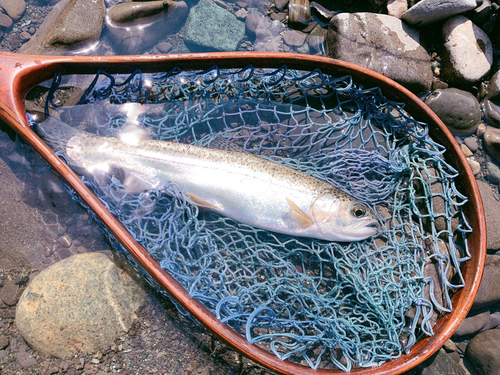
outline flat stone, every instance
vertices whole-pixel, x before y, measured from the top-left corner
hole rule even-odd
[[[200,0],[198,4],[190,9],[189,14],[186,21],[184,41],[189,48],[195,51],[236,51],[244,36],[245,32],[245,23],[239,20],[230,12],[217,5],[211,0]]]
[[[401,17],[408,9],[408,5],[407,0],[388,0],[387,5],[388,16],[389,15],[397,18],[401,18]]]
[[[50,13],[46,16],[42,25],[29,41],[22,46],[19,52],[33,54],[66,54],[70,52],[82,51],[91,48],[99,43],[99,39],[103,28],[106,8],[103,0],[63,0],[56,4]]]
[[[1,337],[0,335],[0,350],[5,348],[9,345],[9,341],[8,337],[2,335]]]
[[[490,317],[490,313],[488,309],[487,311],[474,312],[469,313],[467,317],[463,320],[458,329],[455,331],[454,336],[463,336],[473,334],[479,332],[483,328],[484,328],[489,321]]]
[[[110,33],[112,43],[117,53],[124,54],[140,54],[147,51],[166,36],[178,30],[182,25],[186,19],[188,12],[188,7],[185,1],[161,0],[163,1],[133,2],[124,2],[113,6],[107,10],[106,25]]]
[[[24,14],[26,7],[25,1],[23,0],[0,0],[0,5],[13,20],[18,20]]]
[[[494,313],[490,313],[490,318],[488,322],[481,330],[482,331],[483,331],[496,328],[499,326],[500,326],[500,312],[498,311]]]
[[[475,137],[466,137],[464,140],[465,145],[473,152],[475,152],[477,151],[479,147],[477,138]]]
[[[298,31],[294,30],[289,30],[291,31],[285,31],[283,34],[283,39],[286,44],[290,46],[298,47],[302,46],[305,42],[307,35]]]
[[[489,126],[487,126],[484,135],[485,146],[490,155],[500,162],[500,129]]]
[[[380,73],[400,83],[412,91],[419,93],[430,89],[433,76],[430,57],[426,51],[419,43],[419,32],[404,24],[397,18],[387,15],[368,13],[340,13],[333,17],[329,25],[326,41],[328,56],[360,65]]]
[[[112,343],[124,332],[128,331],[133,321],[136,317],[135,312],[145,299],[145,292],[126,272],[120,269],[102,253],[86,253],[76,255],[54,264],[42,271],[33,279],[24,292],[17,306],[16,317],[16,325],[21,335],[32,348],[41,353],[61,358],[69,357],[80,351],[85,352],[95,352]]]
[[[406,11],[401,18],[410,24],[416,26],[424,26],[450,17],[459,14],[463,13],[476,7],[476,0],[421,0]]]
[[[475,375],[491,375],[500,373],[500,329],[492,329],[478,334],[471,340],[467,347],[464,358],[464,363],[471,373]]]
[[[475,96],[468,92],[454,88],[442,89],[433,91],[430,95],[425,98],[425,102],[437,115],[449,129],[452,133],[458,135],[473,134],[476,130],[481,121],[482,114],[480,105]]]
[[[477,83],[481,80],[489,73],[493,60],[493,47],[489,38],[486,33],[464,16],[455,16],[446,21],[443,27],[444,48],[441,65],[441,71],[443,79],[449,83],[453,83],[459,85],[469,85]]]
[[[483,276],[476,298],[473,304],[472,309],[474,310],[486,307],[500,301],[500,286],[498,282],[500,275],[500,256],[487,254]]]
[[[168,53],[172,48],[173,47],[171,43],[167,42],[163,42],[156,45],[156,48],[160,51],[158,52],[164,53]]]
[[[468,157],[467,160],[472,171],[472,172],[475,176],[479,174],[481,171],[481,167],[480,163],[475,160],[474,157]]]

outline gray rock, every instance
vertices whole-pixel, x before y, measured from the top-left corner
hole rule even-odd
[[[442,89],[433,91],[430,95],[426,97],[425,102],[437,115],[450,130],[454,134],[458,135],[473,134],[476,130],[481,121],[481,108],[479,103],[475,96],[468,92],[454,88]]]
[[[455,16],[446,21],[443,27],[444,49],[442,57],[441,70],[442,76],[445,81],[459,85],[470,85],[478,82],[484,78],[490,70],[493,60],[493,48],[490,40],[486,33],[464,16]]]
[[[489,126],[487,126],[484,135],[484,143],[486,148],[490,155],[500,162],[500,129]]]
[[[7,14],[14,20],[18,20],[24,14],[26,7],[25,1],[23,0],[0,0],[0,7],[4,9]]]
[[[145,291],[126,273],[117,267],[103,253],[87,253],[76,255],[54,264],[41,272],[35,277],[24,292],[17,306],[16,323],[19,332],[29,345],[39,352],[61,358],[72,356],[78,351],[93,352],[113,343],[120,334],[127,331],[136,317],[135,312],[145,299]]]
[[[486,175],[486,179],[494,184],[496,184],[500,183],[500,169],[495,163],[491,162],[487,162],[485,168]]]
[[[0,336],[0,349],[2,349],[6,348],[9,344],[9,339],[5,336],[1,335],[3,336]]]
[[[478,334],[471,340],[467,347],[464,358],[464,363],[470,372],[475,375],[491,375],[500,373],[500,329],[493,329]]]
[[[489,309],[485,311],[473,312],[469,313],[467,317],[463,320],[458,329],[454,332],[454,337],[459,336],[463,336],[473,334],[480,331],[483,327],[484,328],[489,321],[490,317]]]
[[[70,52],[83,51],[97,45],[103,28],[105,12],[104,0],[62,0],[53,7],[52,11],[46,16],[42,25],[27,43],[22,46],[19,52],[34,54],[66,54]]]
[[[482,4],[473,9],[472,11],[466,14],[472,21],[475,25],[482,26],[490,17],[492,12],[491,9],[492,5],[490,0],[482,0]]]
[[[115,5],[107,10],[106,24],[111,36],[111,39],[118,53],[125,54],[138,54],[147,51],[161,39],[177,30],[185,22],[188,12],[188,6],[184,1],[163,0],[159,1],[137,2],[127,2]]]
[[[490,314],[490,318],[488,322],[481,330],[482,331],[483,331],[496,328],[499,326],[500,326],[500,312],[497,311],[497,312]]]
[[[187,46],[194,51],[236,51],[245,33],[245,23],[237,19],[233,14],[217,5],[211,0],[201,0],[198,4],[190,9],[186,24],[184,41]]]
[[[500,228],[500,215],[498,214],[500,211],[500,203],[495,197],[491,188],[488,183],[487,183],[478,179],[477,183],[483,203],[486,218],[487,234],[487,248],[490,250],[500,250],[500,231],[497,229]]]
[[[333,17],[329,26],[326,41],[328,56],[334,58],[354,63],[376,71],[400,83],[416,93],[430,90],[432,74],[430,57],[424,48],[419,44],[419,32],[404,24],[397,18],[387,15],[368,13],[341,13]]]
[[[167,42],[161,42],[163,43],[159,43],[156,47],[160,53],[168,53],[172,48],[173,47],[171,43]]]
[[[307,35],[298,31],[294,30],[288,30],[290,31],[285,31],[283,34],[283,39],[286,44],[293,47],[298,47],[302,46],[305,42]]]
[[[465,369],[455,361],[452,359],[451,355],[447,354],[442,348],[438,352],[423,363],[406,373],[406,375],[466,375],[467,373]]]
[[[473,9],[476,7],[476,0],[421,0],[402,15],[402,19],[412,25],[417,26],[422,26],[430,24]]]
[[[473,310],[479,309],[491,305],[500,301],[500,286],[498,282],[500,275],[500,256],[487,254],[483,276],[478,292],[472,307]]]
[[[464,140],[464,142],[467,146],[472,152],[476,152],[477,151],[479,147],[477,138],[475,137],[466,137]]]

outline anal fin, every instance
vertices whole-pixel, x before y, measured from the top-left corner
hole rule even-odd
[[[294,213],[298,220],[300,226],[305,229],[313,225],[314,221],[305,213],[292,201],[288,198],[286,198],[287,203],[288,203],[291,208],[293,213]]]

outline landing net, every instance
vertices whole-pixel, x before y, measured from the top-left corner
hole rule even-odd
[[[403,104],[390,101],[376,88],[365,89],[349,76],[333,77],[316,70],[309,72],[281,68],[276,70],[247,68],[223,71],[215,66],[205,71],[185,71],[175,69],[165,74],[143,74],[139,70],[128,76],[98,73],[88,86],[78,106],[56,110],[61,119],[70,123],[81,114],[78,127],[105,136],[116,136],[119,130],[130,124],[130,103],[143,103],[135,122],[153,139],[177,141],[210,147],[215,138],[222,137],[239,149],[292,167],[336,186],[376,209],[382,231],[376,236],[360,242],[340,243],[281,235],[248,226],[210,212],[204,212],[186,202],[183,192],[174,184],[138,194],[130,194],[115,175],[101,174],[82,178],[107,207],[126,227],[138,242],[196,299],[209,309],[220,320],[244,335],[249,342],[262,346],[280,358],[317,368],[350,370],[356,367],[376,366],[409,352],[417,340],[433,334],[433,326],[439,316],[452,310],[451,295],[465,285],[460,268],[469,257],[466,238],[471,230],[461,209],[467,198],[457,190],[454,180],[459,174],[443,159],[444,148],[429,137],[427,125],[416,121],[407,114]],[[163,290],[134,260],[101,223],[101,227],[119,254],[156,289],[165,294]],[[56,106],[51,103],[61,79],[56,75],[47,100],[46,111]]]

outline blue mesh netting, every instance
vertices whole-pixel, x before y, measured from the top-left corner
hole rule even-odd
[[[427,125],[416,121],[406,113],[403,104],[390,101],[376,88],[365,89],[349,76],[337,77],[322,74],[319,70],[309,72],[286,69],[255,69],[250,66],[243,69],[221,70],[216,67],[196,72],[175,69],[165,74],[142,74],[139,70],[128,76],[99,73],[88,87],[78,106],[56,110],[63,120],[100,135],[112,136],[132,122],[149,132],[150,138],[208,146],[221,136],[244,151],[284,164],[328,182],[370,205],[376,210],[382,229],[378,235],[360,242],[340,243],[281,235],[244,225],[213,213],[201,211],[187,203],[182,191],[174,184],[132,195],[112,173],[81,177],[111,211],[170,274],[221,320],[245,336],[247,340],[275,353],[278,357],[309,365],[313,368],[338,368],[348,372],[353,367],[378,365],[409,351],[419,338],[433,334],[432,328],[438,315],[451,311],[451,294],[464,285],[460,267],[469,257],[466,238],[470,229],[461,208],[467,199],[456,188],[454,181],[458,174],[443,158],[444,148],[428,137]],[[129,255],[101,224],[119,253],[157,289],[162,290]],[[61,79],[56,77],[46,108]]]

